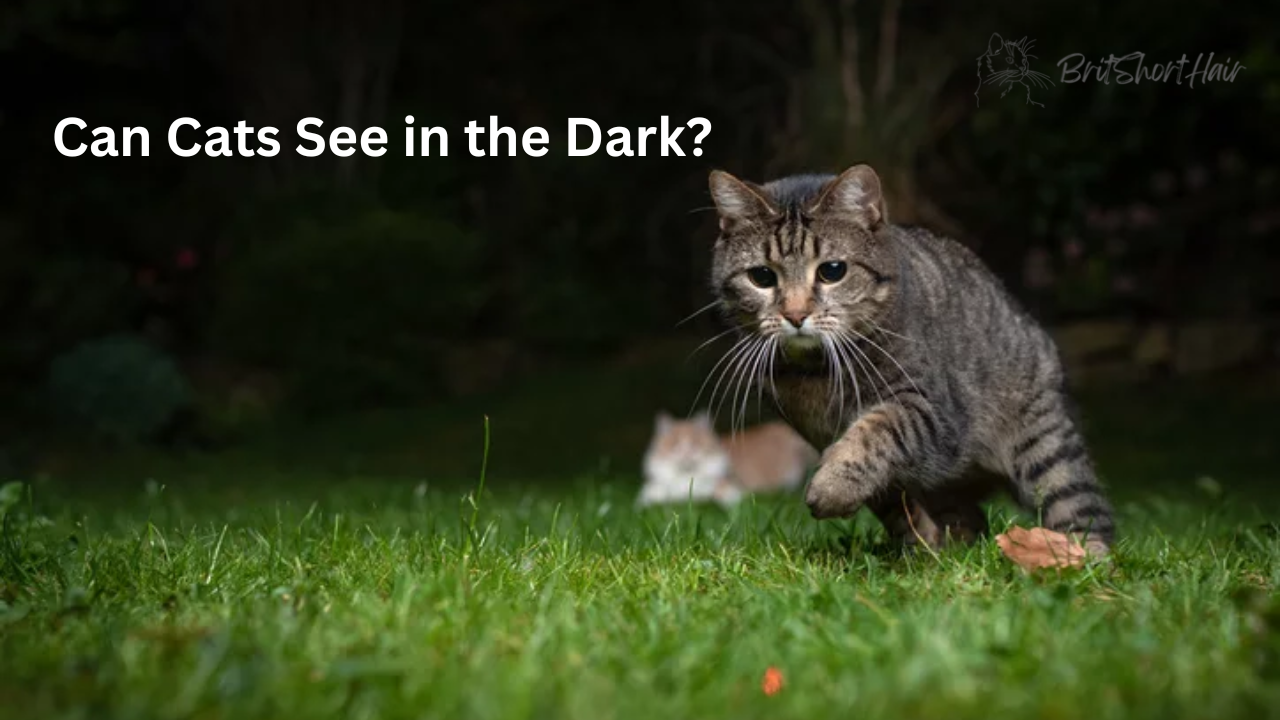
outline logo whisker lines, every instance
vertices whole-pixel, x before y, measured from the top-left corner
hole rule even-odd
[[[977,69],[978,85],[974,93],[976,102],[980,105],[980,93],[984,85],[995,85],[1005,88],[999,97],[1004,98],[1017,84],[1025,89],[1025,100],[1027,104],[1043,107],[1043,104],[1032,99],[1032,87],[1045,88],[1055,84],[1049,75],[1030,69],[1029,61],[1037,56],[1031,53],[1036,42],[1025,37],[1016,41],[1006,41],[997,33],[992,34],[986,52],[977,58]]]

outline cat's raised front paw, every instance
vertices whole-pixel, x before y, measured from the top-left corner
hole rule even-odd
[[[858,489],[857,483],[840,473],[832,471],[830,466],[823,466],[815,474],[806,491],[805,501],[815,519],[839,518],[852,516],[861,506],[866,499]]]

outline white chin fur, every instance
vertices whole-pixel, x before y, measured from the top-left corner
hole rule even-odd
[[[640,506],[656,504],[712,500],[715,496],[716,488],[728,472],[728,456],[713,456],[704,459],[693,473],[681,471],[672,464],[653,458],[648,459],[645,469],[646,481],[638,500]]]

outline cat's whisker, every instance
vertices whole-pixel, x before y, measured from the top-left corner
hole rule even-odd
[[[852,357],[862,371],[876,396],[877,402],[883,404],[884,400],[883,396],[875,381],[877,376],[880,380],[881,384],[885,385],[887,390],[891,390],[886,379],[869,357],[860,349],[852,338],[842,333],[842,341]],[[872,372],[867,372],[869,367]],[[876,376],[871,376],[873,371]]]
[[[849,331],[879,351],[888,359],[893,363],[913,387],[916,393],[922,397],[928,398],[921,390],[919,386],[911,375],[891,353],[881,346],[854,329],[850,328]],[[929,412],[933,412],[931,404]],[[893,390],[886,385],[887,389]]]
[[[762,337],[756,345],[750,356],[743,363],[740,369],[738,380],[735,384],[733,398],[731,402],[731,427],[733,426],[735,414],[737,426],[740,431],[745,430],[746,424],[746,415],[750,394],[751,386],[756,376],[756,367],[762,357],[767,344],[767,339]],[[737,397],[741,392],[741,399],[740,404]]]
[[[674,327],[678,327],[691,320],[695,317],[715,307],[721,303],[718,299],[697,310],[676,323]]]
[[[994,73],[985,80],[984,84],[1002,83],[1007,79],[1017,74],[1017,72],[1012,70],[1004,70]]]
[[[779,341],[776,336],[772,340],[773,348],[770,354],[768,372],[771,392],[773,396],[775,407],[779,407],[779,396],[774,378],[774,373],[775,361],[778,354]]]
[[[877,332],[899,338],[909,342],[917,342],[915,339],[894,331],[888,329],[879,324],[874,319],[866,318]]]
[[[721,369],[710,396],[708,407],[714,409],[718,414],[718,408],[723,405],[723,398],[720,394],[720,389],[723,384],[727,393],[737,372],[737,368],[754,348],[757,338],[753,337],[748,337],[746,342],[734,352],[732,357]]]
[[[828,386],[835,385],[835,391],[828,400],[827,410],[828,415],[843,395],[842,381],[840,377],[839,360],[834,350],[832,340],[825,334],[821,334],[820,339],[828,361],[827,364]],[[839,423],[839,414],[836,421]]]
[[[750,391],[752,383],[757,381],[759,377],[759,368],[769,344],[767,338],[759,344],[759,348],[753,357],[750,366],[750,372],[745,378],[745,384],[741,404],[741,409],[739,417],[739,427],[745,431],[747,416],[747,409],[750,396]]]
[[[760,342],[760,347],[751,361],[751,366],[750,373],[746,379],[746,385],[742,391],[742,409],[739,419],[741,429],[746,429],[746,408],[751,400],[751,384],[756,384],[759,388],[760,366],[764,360],[764,355],[770,345],[767,337],[763,342]]]
[[[879,383],[886,389],[890,389],[888,382],[867,354],[852,338],[845,337],[845,346],[863,372],[863,376],[872,387],[872,392],[876,393],[876,402],[883,404],[884,396],[875,380],[879,377]],[[872,378],[872,372],[877,374]],[[869,367],[871,372],[866,372]]]
[[[846,356],[845,362],[849,367],[849,373],[855,392],[855,416],[861,416],[862,412],[862,408],[859,385],[857,377],[858,375],[857,368],[853,367]],[[845,356],[845,350],[841,347],[841,354]],[[837,338],[837,348],[841,343]],[[856,361],[856,356],[853,357]]]
[[[730,349],[725,352],[708,373],[699,389],[690,412],[691,413],[696,409],[702,393],[711,379],[716,373],[717,369],[732,358],[741,347],[750,342],[752,336],[742,336]]]
[[[757,388],[760,386],[760,376],[762,364],[765,362],[767,350],[769,346],[769,340],[767,337],[761,344],[760,348],[752,362],[751,367],[751,373],[747,380],[744,391],[741,407],[741,418],[740,416],[741,427],[745,430],[747,418],[747,412],[750,396],[750,391],[752,384],[756,384]]]
[[[875,386],[874,379],[867,374],[862,362],[856,353],[856,347],[852,347],[850,340],[842,333],[837,331],[835,338],[835,345],[843,358],[846,365],[855,390],[855,406],[856,416],[861,416],[862,408],[859,384],[857,378],[860,369],[879,398],[879,391]]]
[[[772,376],[773,358],[776,353],[777,345],[777,338],[772,336],[767,340],[767,349],[766,354],[760,366],[760,374],[757,384],[757,419],[761,421],[762,417],[763,400],[762,399],[764,387],[765,373],[768,372],[770,383],[772,386]]]
[[[752,345],[750,352],[746,353],[740,362],[736,364],[734,372],[730,379],[730,386],[726,386],[726,396],[729,400],[730,410],[729,420],[731,437],[736,436],[738,424],[737,410],[738,404],[738,395],[741,390],[743,382],[749,378],[749,371],[754,359],[758,354],[759,348],[763,343],[761,339]]]
[[[763,397],[765,374],[766,371],[772,361],[772,357],[776,349],[777,337],[771,336],[766,339],[757,368],[755,380],[757,392],[756,405],[756,412],[757,422],[762,420]]]
[[[1051,78],[1043,73],[1031,71],[1026,74],[1026,78],[1034,83],[1038,86],[1044,88],[1048,88],[1048,83],[1052,83]]]
[[[776,385],[774,381],[775,369],[774,371],[776,361],[781,349],[781,342],[778,337],[774,337],[772,344],[773,346],[770,354],[769,371],[770,388],[771,392],[775,397],[775,404],[777,392]]]
[[[820,340],[823,346],[824,353],[827,358],[827,383],[828,387],[835,385],[835,367],[828,338],[824,335],[820,335]],[[831,408],[835,401],[834,394],[828,401],[827,411],[830,412]]]
[[[886,391],[890,392],[892,398],[896,399],[896,392],[886,377],[876,364],[863,349],[858,346],[855,338],[846,333],[842,335],[848,348],[854,355],[875,392],[878,403],[884,403],[884,398],[875,382],[877,378]],[[872,372],[865,372],[868,366]],[[871,373],[875,374],[874,378]]]
[[[833,362],[833,368],[836,374],[837,384],[837,390],[840,400],[837,418],[837,424],[843,428],[845,414],[844,405],[845,401],[844,380],[846,375],[851,380],[855,393],[855,417],[861,414],[860,391],[856,371],[848,356],[841,347],[841,341],[838,332],[829,338],[829,354]]]
[[[745,330],[759,323],[748,323],[730,328],[720,333],[705,341],[692,351],[686,359],[686,362],[704,348],[725,336],[737,331]]]
[[[845,407],[844,377],[849,370],[847,366],[847,361],[839,350],[838,342],[831,340],[832,351],[832,358],[834,362],[834,369],[837,382],[837,393],[839,400],[837,411],[836,423],[840,427],[844,427]]]
[[[718,418],[720,410],[723,406],[726,397],[719,394],[719,389],[727,378],[729,383],[725,385],[726,395],[733,382],[746,360],[759,342],[759,338],[754,336],[747,336],[747,343],[736,352],[732,361],[724,367],[712,391],[709,401],[709,407],[714,407],[712,415],[713,421]]]
[[[838,369],[841,379],[841,383],[843,387],[843,378],[847,375],[854,387],[856,400],[855,401],[855,417],[860,414],[860,392],[858,388],[856,368],[849,362],[849,358],[842,347],[838,337],[833,339],[832,344],[838,359]],[[845,415],[845,395],[842,390],[840,408],[838,418],[838,424],[843,428]]]

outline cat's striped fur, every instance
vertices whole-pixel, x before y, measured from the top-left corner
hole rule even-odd
[[[889,224],[877,175],[863,164],[837,177],[809,175],[786,178],[760,186],[715,171],[709,183],[722,223],[713,258],[713,285],[727,314],[743,331],[737,354],[771,359],[726,363],[735,372],[749,372],[774,395],[785,418],[815,447],[825,448],[821,465],[806,491],[806,501],[816,518],[846,516],[867,504],[896,536],[939,544],[949,535],[969,537],[985,531],[985,517],[977,502],[1003,484],[1051,530],[1076,533],[1093,553],[1106,553],[1113,538],[1113,519],[1072,412],[1058,351],[1049,335],[1011,298],[996,277],[963,245],[923,230]],[[1004,483],[973,477],[974,467],[994,471]]]

